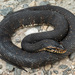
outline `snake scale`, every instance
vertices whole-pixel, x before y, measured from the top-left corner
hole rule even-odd
[[[42,6],[37,6],[24,9],[13,13],[14,14],[9,15],[3,19],[0,23],[0,53],[3,59],[4,59],[16,65],[17,66],[24,67],[28,67],[35,68],[48,64],[52,64],[64,58],[74,52],[75,52],[75,16],[69,11],[63,8],[58,6],[44,5]],[[30,41],[30,43],[35,45],[36,42],[38,42],[38,44],[36,44],[36,46],[34,46],[34,49],[32,47],[28,48],[30,50],[26,51],[25,51],[20,48],[19,48],[12,43],[11,38],[12,34],[15,33],[16,29],[17,29],[23,25],[25,25],[25,26],[30,24],[34,25],[34,23],[40,24],[40,23],[42,24],[43,22],[47,24],[51,23],[56,29],[60,31],[59,33],[55,30],[51,32],[49,30],[48,34],[47,32],[43,33],[39,33],[30,35],[23,39],[28,41],[25,42],[29,42],[26,44],[26,48],[29,44]],[[37,49],[36,47],[39,47],[40,50],[39,44],[42,43],[42,44],[45,43],[44,45],[47,46],[48,43],[49,46],[49,42],[52,42],[53,45],[57,45],[61,44],[63,45],[58,47],[62,47],[61,48],[60,52],[64,46],[65,50],[66,48],[66,52],[62,53],[57,53],[45,51],[38,52],[27,52],[30,51],[32,49],[34,51],[35,47]],[[49,40],[50,37],[53,40]],[[59,44],[55,42],[56,41],[60,43]],[[36,38],[33,36],[37,36]],[[58,36],[61,35],[63,36]],[[40,41],[43,40],[45,41]],[[34,41],[35,39],[36,41]],[[54,39],[55,41],[53,41]],[[33,41],[35,42],[32,42]],[[48,47],[47,48],[48,50]]]

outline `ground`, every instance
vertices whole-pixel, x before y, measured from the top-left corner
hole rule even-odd
[[[0,60],[0,75],[75,75],[75,53],[74,53],[69,57],[67,57],[59,62],[57,62],[53,65],[47,65],[43,67],[37,69],[25,68],[28,72],[22,71],[24,70],[19,69],[12,65],[6,62],[1,59]],[[8,13],[13,11],[14,12],[28,7],[42,5],[49,4],[63,7],[64,8],[65,8],[70,11],[74,14],[75,14],[75,1],[73,0],[39,0],[41,1],[37,0],[0,0],[0,22],[4,17],[4,15],[5,17]],[[53,30],[53,27],[44,25],[43,26],[39,26],[24,28],[19,28],[12,37],[12,41],[16,46],[21,47],[21,42],[24,37],[29,34],[32,33],[42,32],[48,30],[46,31]]]

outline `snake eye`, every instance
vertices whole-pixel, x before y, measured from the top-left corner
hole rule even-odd
[[[54,48],[46,48],[48,51],[48,49],[51,50]]]

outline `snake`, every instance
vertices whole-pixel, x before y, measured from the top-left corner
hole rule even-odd
[[[45,5],[41,6],[37,6],[31,7],[15,12],[10,15],[9,15],[3,19],[0,23],[0,52],[2,59],[7,61],[13,64],[22,68],[24,67],[33,68],[37,68],[48,64],[52,64],[65,58],[74,52],[75,52],[75,18],[74,14],[73,14],[69,11],[64,8],[57,6],[48,5]],[[22,46],[22,48],[20,48],[14,45],[12,42],[11,38],[12,36],[19,27],[25,26],[29,26],[31,23],[31,26],[35,26],[37,23],[37,25],[44,24],[42,23],[50,24],[55,27],[53,31],[49,31],[45,32],[31,34],[27,36],[23,39],[21,44]]]

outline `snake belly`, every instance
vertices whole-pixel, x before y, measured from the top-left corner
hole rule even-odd
[[[36,68],[47,64],[51,64],[55,63],[55,62],[60,60],[64,58],[74,52],[75,52],[75,34],[74,36],[75,32],[75,17],[72,13],[65,9],[57,6],[43,5],[45,6],[40,6],[32,7],[25,9],[15,13],[14,15],[7,17],[0,23],[0,53],[4,59],[5,58],[8,61],[13,63],[19,66],[24,67],[24,66],[27,67]],[[11,37],[13,33],[14,33],[16,29],[20,27],[22,22],[23,22],[23,20],[17,21],[18,20],[22,17],[25,15],[23,14],[27,15],[26,17],[27,19],[25,21],[25,25],[26,25],[30,24],[31,20],[27,17],[32,15],[29,15],[27,11],[42,11],[40,10],[48,11],[46,10],[50,11],[54,11],[57,12],[62,15],[64,16],[68,23],[69,27],[69,31],[66,37],[61,41],[60,41],[65,48],[67,49],[67,52],[63,54],[59,54],[51,53],[43,51],[38,53],[29,53],[25,51],[22,50],[14,45],[11,41]]]

